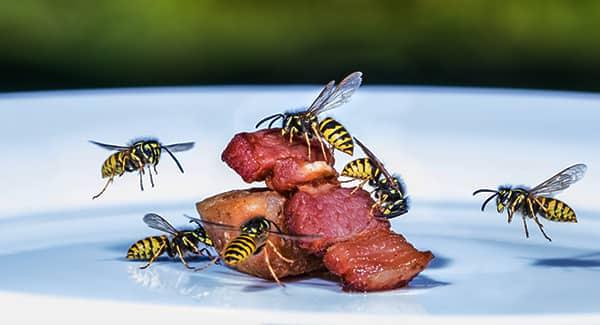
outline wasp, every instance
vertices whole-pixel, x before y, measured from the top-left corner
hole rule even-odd
[[[144,169],[147,165],[150,181],[154,188],[154,183],[152,173],[152,168],[157,175],[156,167],[159,162],[161,156],[162,150],[165,150],[175,162],[180,171],[184,172],[182,166],[173,154],[173,152],[177,152],[189,150],[194,146],[193,142],[180,143],[163,146],[157,139],[149,138],[133,140],[129,146],[121,146],[102,143],[94,141],[89,141],[105,149],[116,151],[105,160],[101,168],[102,178],[109,178],[105,185],[99,193],[92,198],[95,199],[104,193],[108,186],[112,183],[115,176],[121,176],[126,172],[139,171],[140,187],[144,191],[143,180]]]
[[[494,193],[484,201],[481,210],[484,211],[485,207],[489,201],[496,197],[496,205],[498,213],[503,213],[506,208],[508,216],[508,223],[510,223],[515,213],[521,213],[526,237],[529,238],[529,233],[526,218],[531,218],[537,225],[545,238],[549,241],[552,239],[545,233],[542,224],[537,216],[538,214],[548,220],[556,222],[577,222],[576,215],[572,208],[565,203],[551,196],[567,188],[574,183],[580,180],[584,175],[587,169],[586,164],[576,164],[561,171],[547,180],[531,189],[523,186],[514,187],[507,185],[499,186],[497,190],[487,189],[480,189],[474,192],[473,195],[486,192]]]
[[[388,219],[402,215],[408,212],[408,198],[406,194],[406,187],[400,176],[397,175],[393,176],[386,170],[382,162],[358,139],[354,137],[354,140],[361,148],[367,157],[353,160],[346,164],[342,171],[341,176],[345,176],[357,180],[361,181],[352,193],[361,188],[367,183],[374,188],[372,194],[376,202],[373,207],[378,209],[383,216]]]
[[[354,72],[347,76],[336,86],[334,79],[325,86],[317,97],[307,109],[301,111],[280,113],[266,117],[257,123],[256,128],[270,120],[268,127],[271,128],[275,121],[282,119],[281,132],[283,136],[289,135],[290,143],[295,136],[304,137],[308,148],[308,158],[311,159],[311,141],[314,137],[319,140],[324,157],[328,157],[325,151],[323,138],[333,148],[343,152],[349,155],[353,155],[354,146],[352,138],[349,133],[343,125],[332,118],[326,118],[319,122],[318,115],[322,113],[333,109],[347,102],[353,94],[360,86],[362,82],[362,72]]]
[[[127,259],[148,261],[148,263],[140,268],[144,269],[150,266],[157,258],[165,253],[171,258],[178,257],[187,269],[193,269],[185,259],[185,253],[204,254],[212,259],[214,258],[206,247],[212,247],[213,243],[200,223],[196,228],[191,230],[177,230],[166,220],[162,217],[154,213],[144,215],[143,220],[149,227],[169,234],[171,238],[167,235],[153,236],[147,237],[134,243],[129,249],[127,253]],[[199,244],[206,246],[199,249]]]
[[[269,255],[269,249],[285,262],[292,264],[294,261],[282,255],[277,248],[269,239],[269,235],[274,235],[287,240],[308,240],[320,237],[319,236],[307,235],[290,235],[286,234],[273,222],[262,216],[257,216],[250,219],[244,223],[238,228],[234,226],[200,220],[192,217],[191,221],[199,224],[204,224],[231,231],[238,231],[240,234],[226,244],[220,254],[225,264],[232,267],[244,261],[250,257],[264,252],[264,256],[266,264],[273,278],[278,285],[283,286],[271,265]]]

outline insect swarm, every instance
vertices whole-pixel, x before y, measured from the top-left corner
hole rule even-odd
[[[154,236],[150,236],[138,241],[131,246],[127,253],[127,259],[134,260],[145,260],[149,263],[139,268],[144,269],[150,266],[157,258],[165,253],[171,258],[178,257],[187,269],[193,269],[184,258],[185,253],[192,253],[200,255],[205,254],[212,259],[214,258],[206,247],[199,249],[199,243],[212,248],[213,243],[206,233],[202,225],[198,224],[196,228],[192,230],[184,230],[180,231],[175,228],[166,220],[162,217],[154,213],[149,213],[144,216],[143,220],[149,227],[169,234],[171,238],[166,235]]]
[[[354,137],[354,140],[368,157],[353,160],[346,164],[342,171],[341,176],[349,177],[355,180],[361,180],[353,192],[361,188],[367,183],[374,188],[372,194],[376,202],[372,208],[377,208],[384,217],[388,219],[402,215],[408,212],[408,199],[405,186],[400,176],[392,176],[385,168],[382,162],[358,139]]]
[[[311,105],[305,110],[297,112],[288,112],[275,114],[264,118],[257,123],[256,128],[270,120],[268,127],[271,128],[275,121],[282,119],[282,136],[289,135],[289,140],[291,143],[295,136],[303,137],[307,143],[308,149],[308,159],[311,160],[311,147],[310,142],[312,138],[318,138],[324,157],[328,157],[326,154],[323,141],[326,141],[333,148],[341,151],[349,155],[353,155],[354,145],[351,136],[344,126],[332,118],[326,118],[319,122],[318,115],[322,113],[333,109],[343,104],[348,102],[353,93],[359,88],[362,82],[362,72],[354,72],[347,76],[336,86],[333,80],[326,85]]]
[[[524,187],[514,187],[507,185],[498,187],[498,190],[486,189],[480,189],[474,192],[473,195],[488,192],[493,194],[485,200],[480,210],[484,211],[485,207],[489,201],[496,198],[497,213],[502,213],[506,209],[508,216],[508,223],[510,223],[515,213],[520,213],[522,217],[526,237],[528,238],[529,234],[526,219],[528,217],[532,219],[537,225],[545,238],[549,241],[552,239],[545,233],[542,225],[537,216],[538,214],[548,220],[556,222],[577,222],[576,215],[572,208],[565,203],[552,197],[552,196],[565,189],[582,178],[588,167],[584,164],[576,164],[563,170],[547,180],[531,189]]]
[[[110,184],[113,182],[115,176],[121,176],[126,172],[130,172],[139,171],[140,187],[142,191],[144,190],[143,183],[143,178],[144,170],[147,166],[151,184],[154,188],[154,183],[152,173],[152,168],[157,175],[156,165],[158,165],[163,149],[167,152],[174,161],[181,172],[184,173],[183,168],[172,152],[177,152],[189,150],[195,146],[193,142],[180,143],[163,146],[157,139],[149,138],[143,139],[133,140],[129,146],[121,146],[102,143],[94,141],[89,141],[105,149],[116,151],[105,160],[101,168],[102,178],[108,178],[108,180],[100,192],[92,197],[95,199],[102,195]]]
[[[270,262],[269,251],[271,251],[284,261],[291,264],[295,262],[291,259],[287,258],[282,255],[277,248],[269,239],[270,235],[278,236],[286,240],[309,240],[319,236],[301,235],[296,236],[286,234],[273,222],[262,216],[256,216],[246,221],[238,228],[234,226],[206,221],[194,218],[191,218],[192,222],[199,224],[203,224],[209,227],[214,227],[229,231],[240,232],[238,235],[226,243],[220,253],[221,258],[227,266],[233,267],[251,257],[264,252],[265,263],[273,279],[278,285],[283,286],[272,266]],[[271,230],[274,226],[275,230]]]

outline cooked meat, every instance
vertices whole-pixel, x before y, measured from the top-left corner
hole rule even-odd
[[[338,184],[336,171],[325,161],[306,162],[306,161],[290,158],[280,160],[276,161],[272,170],[272,174],[266,178],[266,183],[269,188],[279,191],[289,191],[305,184],[317,183],[321,181],[334,184]]]
[[[319,235],[318,239],[304,240],[287,240],[271,235],[270,239],[285,257],[295,260],[291,264],[273,254],[268,254],[278,277],[302,274],[323,268],[323,262],[329,271],[343,278],[345,290],[364,291],[376,291],[396,288],[404,286],[428,265],[433,256],[430,251],[422,252],[417,250],[400,235],[391,232],[389,222],[379,216],[379,209],[372,209],[374,202],[369,193],[361,189],[353,193],[353,188],[340,188],[332,158],[326,161],[316,140],[311,143],[313,161],[308,161],[308,151],[305,142],[296,140],[290,143],[288,139],[281,136],[280,129],[271,129],[237,134],[228,145],[221,158],[247,182],[265,181],[269,188],[290,197],[287,201],[283,195],[267,190],[231,191],[205,200],[197,204],[198,212],[205,220],[238,226],[253,217],[262,215],[278,224],[284,232],[294,235]],[[273,279],[265,263],[264,251],[235,266],[238,270],[267,279]],[[207,231],[219,251],[239,233],[207,226]]]
[[[265,189],[254,189],[252,190],[234,190],[205,199],[196,205],[198,212],[203,220],[236,226],[237,227],[249,219],[258,216],[263,216],[277,224],[287,234],[283,211],[286,200],[281,194]],[[279,278],[306,273],[323,268],[321,259],[312,256],[298,247],[294,240],[283,240],[275,235],[270,235],[269,239],[277,248],[284,257],[294,260],[292,264],[286,262],[273,253],[269,254],[271,265]],[[236,265],[237,270],[259,277],[272,280],[272,276],[267,267],[263,251],[255,255]],[[206,231],[214,243],[216,250],[220,252],[228,242],[240,234],[236,231],[229,231],[207,225]]]
[[[248,183],[266,180],[269,188],[280,192],[293,190],[297,186],[325,178],[335,181],[337,173],[333,167],[333,158],[328,154],[329,162],[324,160],[321,147],[315,138],[311,143],[313,161],[308,161],[308,150],[305,142],[297,139],[290,143],[288,138],[283,137],[280,129],[268,129],[249,133],[240,133],[234,136],[222,154],[222,159]]]
[[[378,229],[366,232],[349,240],[335,244],[328,249],[324,257],[324,262],[329,271],[340,276],[343,280],[345,290],[354,291],[377,291],[398,288],[404,286],[427,266],[434,255],[429,251],[421,252],[417,250],[400,235],[384,229]]]
[[[286,206],[287,227],[293,234],[322,235],[323,239],[307,242],[299,242],[301,247],[315,254],[322,255],[329,246],[337,242],[347,240],[363,232],[375,229],[389,229],[390,225],[387,221],[373,217],[371,213],[371,208],[374,203],[368,192],[361,189],[352,194],[352,188],[340,188],[331,184],[326,184],[316,187],[303,186],[291,198]]]

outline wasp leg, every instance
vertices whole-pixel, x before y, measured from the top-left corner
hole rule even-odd
[[[547,240],[551,242],[552,241],[550,237],[546,234],[543,228],[543,226],[536,216],[536,217],[533,218],[536,223],[538,226],[543,235]]]
[[[114,176],[113,176],[109,178],[105,185],[99,193],[92,197],[92,199],[95,199],[102,195],[105,191],[109,185],[110,184],[113,182]]]
[[[329,163],[329,157],[326,153],[325,151],[324,142],[319,132],[315,126],[313,124],[312,128],[313,132],[316,136],[320,144],[323,155],[324,158],[327,163]]]
[[[529,238],[529,235],[528,228],[526,220],[526,216],[523,216],[523,222],[526,238]]]
[[[311,161],[311,145],[309,137],[307,132],[304,133],[304,134],[306,142],[308,149],[308,160]]]
[[[533,203],[532,203],[533,201],[532,200],[528,198],[527,201],[528,206],[529,210],[530,213],[532,218],[536,218],[536,214],[534,210]]]
[[[220,260],[219,257],[214,257],[207,265],[200,267],[193,268],[195,272],[199,272],[207,269],[211,266],[215,264]]]
[[[209,257],[212,261],[215,258],[207,248],[203,248],[198,251],[198,254]]]
[[[376,202],[372,205],[370,210],[370,214],[373,215],[373,211],[376,207],[377,208],[381,207],[387,198],[387,195],[385,194],[384,193],[385,197],[383,196],[379,197]]]
[[[159,248],[153,255],[147,264],[139,268],[141,269],[145,269],[149,267],[156,259],[160,254],[161,252],[162,254],[163,249],[166,245],[164,242]]]
[[[278,250],[274,244],[271,241],[267,240],[267,245],[268,243],[273,250],[276,255],[281,259],[286,262],[291,264],[294,263],[294,260],[284,257]]]
[[[150,165],[148,165],[148,171],[151,184],[152,187],[156,186],[154,184],[152,173],[152,170]]]
[[[185,237],[183,239],[183,243],[191,247],[193,252],[197,254],[201,253],[200,252],[198,248],[193,242],[189,240]]]
[[[507,223],[511,223],[514,213],[512,209],[511,208],[507,208],[507,210],[508,218]]]
[[[541,201],[539,201],[536,197],[535,201],[542,210],[547,213],[548,211],[548,209],[542,205],[544,204],[541,203]]]
[[[205,255],[211,259],[211,262],[216,259],[216,262],[213,262],[220,265],[218,255],[217,257],[213,256],[209,249],[205,248],[202,248],[199,252],[201,255],[204,252]]]
[[[143,182],[143,177],[144,171],[143,173],[143,169],[142,167],[139,171],[139,177],[140,187],[141,191],[144,191]]]
[[[270,272],[272,276],[275,281],[279,286],[284,287],[284,286],[279,279],[276,274],[274,270],[271,265],[268,253],[268,249],[265,249],[264,251],[265,261]]]
[[[368,180],[363,180],[351,191],[350,195],[352,195],[357,191],[363,187],[364,185]]]
[[[154,164],[153,167],[155,175],[157,175],[158,174],[156,166],[156,164]]]
[[[186,268],[194,270],[196,268],[189,266],[188,262],[184,259],[183,254],[180,247],[177,244],[176,246],[176,250],[179,258]]]
[[[547,235],[543,229],[543,226],[537,217],[534,210],[533,205],[533,201],[530,199],[528,199],[528,206],[532,217],[534,221],[535,221],[543,235],[547,240],[552,241],[550,237]]]

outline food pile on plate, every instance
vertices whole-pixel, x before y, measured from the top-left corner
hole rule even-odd
[[[265,187],[231,191],[208,198],[198,203],[199,224],[203,224],[221,260],[237,270],[259,277],[277,281],[288,276],[300,275],[325,268],[342,279],[344,290],[361,291],[374,291],[392,289],[404,286],[427,266],[433,257],[430,251],[418,251],[400,235],[391,230],[388,219],[402,215],[408,211],[406,190],[399,176],[391,176],[380,162],[361,141],[350,136],[343,126],[329,117],[320,122],[316,115],[346,102],[360,85],[362,73],[357,72],[348,76],[335,87],[333,81],[327,85],[312,105],[305,111],[272,115],[268,118],[282,119],[282,127],[236,134],[222,153],[222,160],[248,183],[264,182]],[[340,151],[351,155],[354,150],[354,143],[358,143],[368,157],[350,161],[341,174],[361,183],[352,187],[342,187],[338,173],[334,167],[334,152]],[[261,240],[251,234],[247,242],[239,239],[241,229],[251,229],[245,223],[257,217],[267,219]],[[372,189],[371,193],[362,188],[367,183]]]

